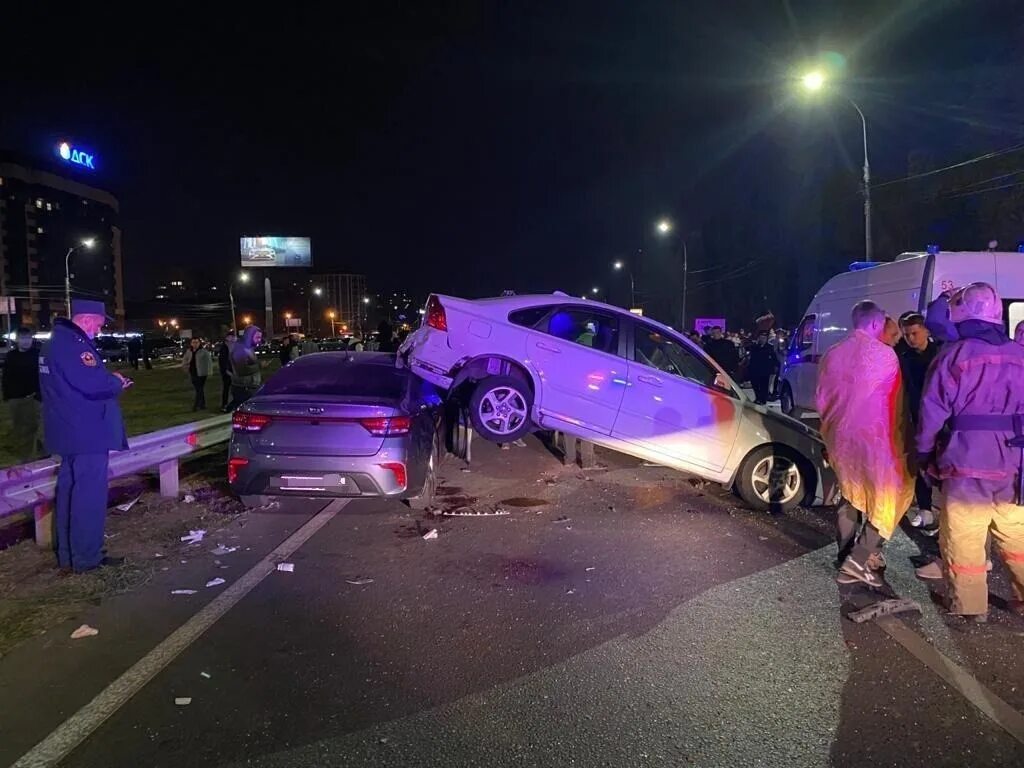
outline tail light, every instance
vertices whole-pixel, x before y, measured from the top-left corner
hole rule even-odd
[[[389,462],[378,465],[392,472],[398,485],[404,490],[407,486],[407,473],[405,464],[398,462]]]
[[[409,433],[411,426],[411,419],[407,416],[398,416],[396,417],[381,417],[360,419],[359,422],[371,435],[385,437],[404,435]]]
[[[247,466],[249,462],[247,458],[241,457],[231,457],[228,463],[227,478],[229,483],[233,483],[237,480],[239,471],[243,467]]]
[[[428,300],[425,311],[426,325],[437,330],[447,332],[448,329],[445,309],[436,295],[431,295]]]
[[[271,417],[264,414],[237,411],[233,414],[232,423],[233,431],[251,433],[260,431],[270,423]]]

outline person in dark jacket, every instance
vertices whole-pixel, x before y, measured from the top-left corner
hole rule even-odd
[[[32,330],[23,326],[17,330],[15,347],[9,351],[5,359],[2,378],[2,395],[10,414],[12,450],[19,463],[29,462],[43,455],[40,433],[39,349],[34,342]]]
[[[202,339],[193,337],[183,357],[182,368],[188,372],[195,394],[192,412],[206,410],[205,389],[206,381],[212,373],[212,357],[208,349],[203,346]]]
[[[737,376],[739,365],[739,351],[735,344],[723,335],[723,328],[714,325],[711,329],[710,337],[707,341],[705,347],[708,354],[732,377]]]
[[[218,368],[222,384],[221,409],[226,413],[232,400],[231,352],[238,340],[234,331],[229,331],[226,335],[224,341],[218,346],[217,353]]]
[[[932,362],[939,352],[939,345],[931,339],[922,314],[915,313],[903,317],[902,322],[905,349],[899,356],[907,408],[913,427],[917,428],[927,372]],[[915,484],[916,511],[912,508],[907,516],[913,527],[926,527],[930,532],[935,521],[932,511],[932,487],[919,473]]]
[[[263,335],[261,329],[255,326],[248,326],[244,332],[242,337],[234,346],[231,353],[233,402],[229,405],[229,410],[234,410],[252,396],[262,384],[261,367],[255,351],[262,341]]]
[[[120,374],[108,372],[93,339],[108,319],[102,301],[73,300],[72,319],[57,318],[51,336],[39,356],[39,367],[46,449],[62,457],[56,484],[56,532],[58,565],[61,569],[81,573],[106,565],[119,565],[124,559],[103,556],[105,520],[108,496],[108,456],[110,450],[125,450],[129,447],[117,398],[132,382]]]
[[[143,342],[141,337],[136,335],[132,337],[128,340],[127,347],[128,359],[130,364],[133,369],[138,370],[143,348]]]
[[[764,405],[768,402],[771,394],[771,378],[779,371],[779,363],[775,349],[769,342],[769,334],[766,329],[758,332],[756,343],[748,348],[748,375],[754,390],[756,403]]]

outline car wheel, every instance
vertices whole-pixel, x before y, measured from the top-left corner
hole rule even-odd
[[[412,510],[423,511],[432,507],[438,483],[437,477],[439,458],[439,453],[436,438],[429,458],[426,476],[422,490],[417,496],[407,498],[406,503]]]
[[[784,414],[792,416],[795,410],[795,405],[791,388],[788,383],[783,385],[780,397],[780,405],[781,409]]]
[[[741,466],[736,482],[736,489],[739,495],[748,506],[756,510],[771,512],[787,512],[803,502],[807,494],[807,484],[798,459],[793,453],[783,448],[772,446],[763,446],[750,453]]]
[[[524,437],[531,429],[530,414],[532,403],[532,394],[527,383],[523,379],[511,376],[493,376],[481,380],[476,386],[470,399],[470,417],[473,427],[480,436],[492,442],[508,443]]]

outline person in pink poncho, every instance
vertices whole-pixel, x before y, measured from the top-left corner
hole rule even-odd
[[[837,514],[839,583],[861,582],[876,588],[884,585],[879,573],[885,565],[880,551],[913,500],[914,485],[907,461],[907,429],[901,373],[896,352],[884,342],[887,314],[874,302],[862,301],[852,309],[852,333],[824,354],[819,370],[816,401],[821,420],[821,432],[829,454],[829,459],[838,477],[844,501]]]

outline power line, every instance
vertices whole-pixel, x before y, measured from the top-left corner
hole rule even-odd
[[[992,152],[962,161],[951,165],[936,169],[877,184],[871,185],[871,189],[877,189],[908,181],[927,177],[969,165],[975,163],[1012,153],[1017,151],[1024,150],[1024,143],[1022,143],[1005,149]]]

